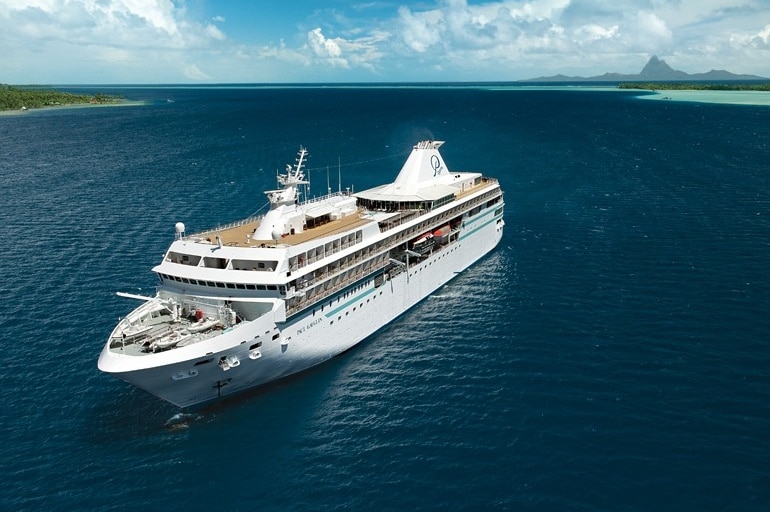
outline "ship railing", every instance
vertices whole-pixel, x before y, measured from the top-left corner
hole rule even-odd
[[[216,228],[212,228],[207,230],[190,235],[190,237],[202,238],[208,235],[216,234],[217,233],[248,224],[261,220],[265,215],[253,215],[253,216],[226,224],[217,226]]]
[[[337,265],[333,268],[324,270],[320,269],[312,274],[308,274],[307,279],[298,280],[296,286],[296,290],[304,290],[313,286],[317,283],[323,281],[363,262],[365,265],[373,263],[378,257],[386,252],[382,250],[376,253],[372,252],[367,257],[352,255],[342,260],[336,261]]]
[[[404,272],[407,270],[406,266],[400,266],[396,265],[387,271],[389,279],[390,278],[392,278]]]
[[[353,241],[351,242],[347,242],[334,247],[330,250],[310,257],[303,260],[301,264],[299,262],[293,263],[288,267],[292,272],[305,267],[313,263],[321,260],[342,250],[355,246],[358,242]],[[361,257],[359,256],[356,261],[359,261]]]
[[[337,197],[346,197],[351,195],[349,191],[339,191],[337,192],[332,192],[322,196],[315,197],[309,198],[301,202],[301,206],[309,205],[326,200]]]
[[[359,280],[363,277],[371,274],[387,266],[390,263],[385,258],[381,263],[373,265],[365,271],[361,269],[349,276],[341,278],[337,283],[326,288],[320,289],[317,288],[301,297],[294,303],[286,308],[286,314],[291,315],[299,311],[319,302]]]
[[[402,212],[396,219],[388,219],[378,222],[381,232],[390,230],[414,219],[431,213],[434,209],[423,209],[413,210],[408,213]],[[463,209],[469,207],[473,207],[484,202],[497,193],[494,191],[490,191],[483,194],[469,202],[463,205]],[[495,184],[499,183],[496,178],[486,177],[481,177],[482,181],[486,184]],[[437,218],[437,221],[445,217],[450,217],[457,214],[449,210]],[[464,193],[470,193],[478,191],[475,186]]]

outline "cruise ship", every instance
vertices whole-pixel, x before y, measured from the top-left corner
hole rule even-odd
[[[503,235],[504,198],[497,180],[477,172],[450,172],[439,151],[444,141],[420,141],[412,149],[394,182],[356,193],[342,191],[302,201],[307,151],[300,147],[296,162],[278,176],[278,189],[266,191],[270,207],[266,214],[190,235],[181,221],[176,224],[174,239],[160,263],[152,269],[159,281],[154,297],[117,292],[122,296],[140,300],[141,304],[118,322],[100,354],[97,368],[180,407],[199,406],[305,370],[346,351],[388,324],[495,248]]]

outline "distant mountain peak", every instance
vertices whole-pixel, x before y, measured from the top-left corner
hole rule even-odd
[[[649,60],[643,69],[642,72],[646,69],[651,68],[655,68],[662,67],[668,69],[672,69],[663,59],[659,59],[655,54]]]
[[[638,75],[640,79],[653,80],[680,80],[688,78],[688,74],[682,71],[675,70],[668,65],[665,61],[653,55]]]
[[[587,77],[572,77],[561,75],[524,80],[530,82],[578,82],[582,81],[595,82],[653,81],[680,81],[719,80],[723,81],[738,80],[768,80],[767,78],[751,75],[738,75],[722,70],[712,70],[706,73],[689,74],[671,67],[663,60],[653,54],[639,74],[605,73],[599,76]]]

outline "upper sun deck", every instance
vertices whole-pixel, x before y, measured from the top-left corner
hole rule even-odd
[[[339,192],[303,202],[299,201],[300,187],[307,184],[302,168],[307,154],[305,148],[300,148],[295,166],[287,166],[287,172],[277,177],[282,189],[266,191],[271,208],[263,217],[253,217],[224,226],[194,234],[185,237],[183,224],[178,225],[179,239],[207,245],[232,248],[259,248],[263,249],[292,247],[311,241],[340,234],[345,239],[347,233],[363,230],[377,229],[382,232],[481,191],[488,187],[497,186],[497,181],[475,172],[449,172],[439,150],[443,141],[422,141],[415,145],[395,180],[391,183],[379,186],[354,194]]]
[[[191,235],[192,239],[217,245],[220,241],[223,246],[234,247],[275,247],[280,244],[291,246],[296,245],[319,238],[341,233],[361,227],[372,222],[370,218],[362,217],[364,211],[358,210],[357,212],[339,219],[324,221],[317,221],[316,225],[307,228],[302,231],[283,235],[277,240],[259,240],[252,237],[264,219],[260,218],[252,218],[223,227]]]
[[[188,238],[200,242],[230,247],[251,248],[266,248],[280,246],[292,246],[357,229],[374,222],[380,221],[380,226],[393,227],[414,218],[430,212],[436,207],[435,202],[413,201],[391,202],[385,203],[376,203],[373,209],[358,207],[355,212],[339,219],[314,218],[312,223],[300,232],[289,233],[281,236],[278,240],[260,240],[252,237],[263,221],[262,217],[250,218],[221,227],[190,235]],[[445,204],[457,200],[491,187],[496,186],[497,180],[482,176],[471,185],[455,190],[450,200],[441,203]],[[382,222],[384,217],[388,217],[388,222]]]

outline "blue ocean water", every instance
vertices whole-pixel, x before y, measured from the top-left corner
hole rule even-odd
[[[116,88],[144,106],[51,110],[0,118],[0,225],[3,231],[0,323],[3,360],[0,454],[0,510],[304,510],[357,509],[380,510],[768,510],[770,489],[770,108],[639,100],[632,92],[471,87],[267,87]],[[192,232],[248,216],[264,205],[263,190],[274,187],[275,170],[291,162],[300,143],[309,148],[312,188],[319,195],[338,182],[361,189],[392,180],[413,143],[425,137],[448,141],[441,150],[450,169],[480,171],[499,178],[506,194],[505,235],[496,251],[357,348],[307,373],[202,410],[183,412],[96,370],[97,355],[115,322],[135,305],[114,291],[151,293],[155,282],[150,268],[160,260],[179,220]]]

